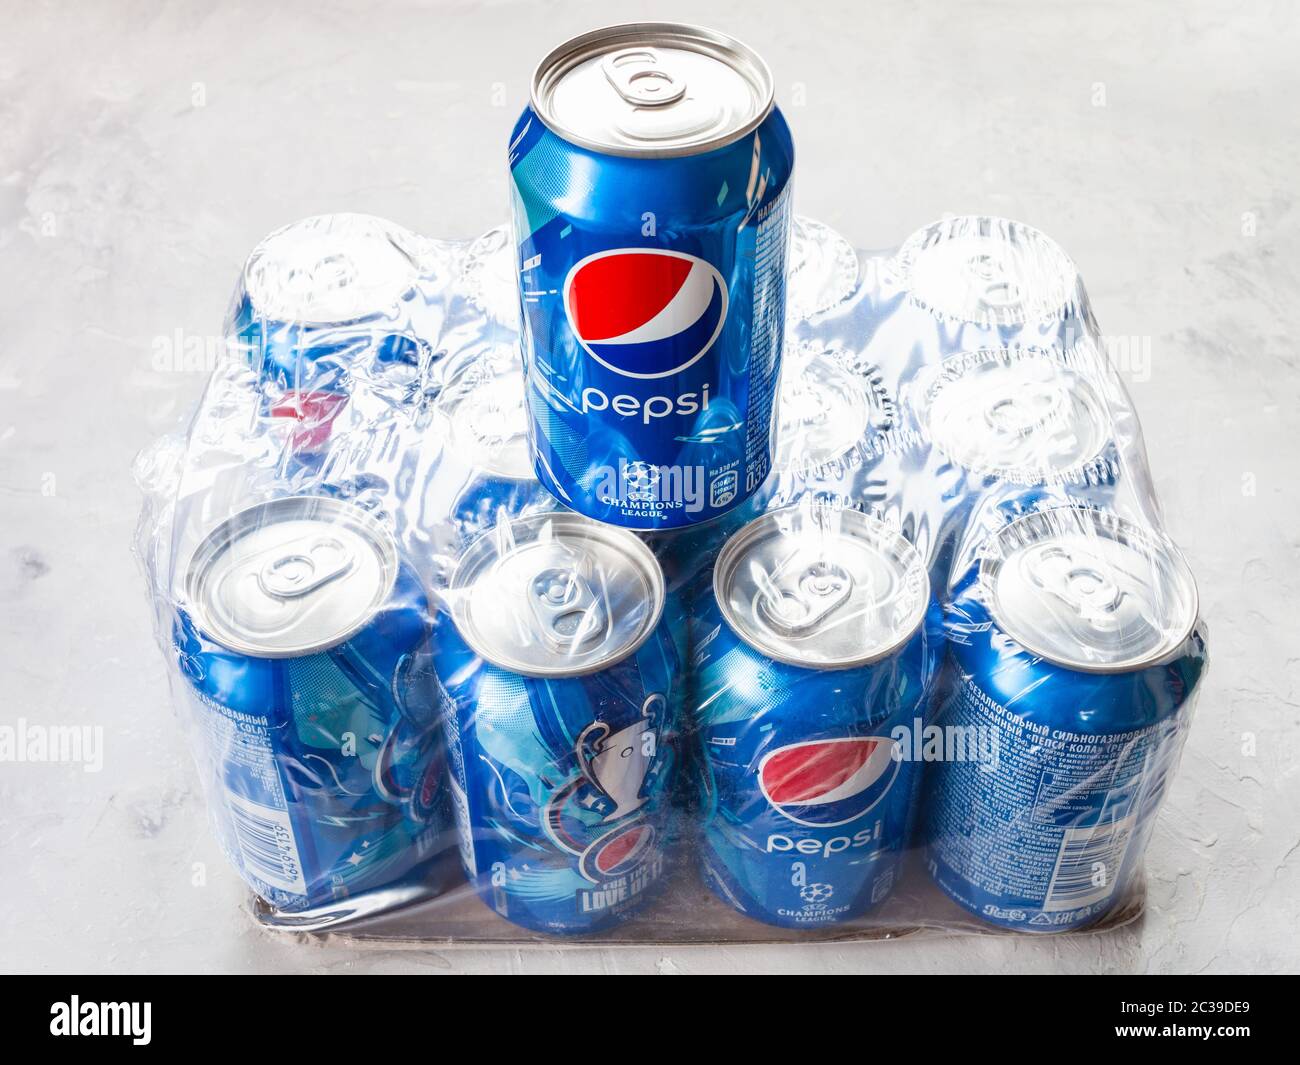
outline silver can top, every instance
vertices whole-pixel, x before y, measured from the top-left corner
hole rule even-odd
[[[780,424],[778,465],[784,469],[817,469],[846,456],[872,433],[886,430],[892,422],[894,409],[879,371],[853,353],[844,349],[805,342],[786,354],[783,365],[779,406]]]
[[[959,216],[931,223],[907,239],[894,259],[894,270],[915,301],[940,317],[989,327],[1063,319],[1072,306],[1077,288],[1077,268],[1056,243],[1036,229],[1019,222],[988,216]]]
[[[492,477],[513,482],[535,481],[529,435],[529,419],[526,407],[523,368],[517,348],[497,347],[484,352],[476,351],[449,369],[437,404],[448,422],[447,451]]]
[[[757,129],[774,107],[774,81],[765,63],[753,50],[729,36],[709,29],[671,23],[637,23],[600,28],[567,41],[542,59],[533,76],[531,102],[534,110],[551,130],[569,142],[606,154],[659,157],[700,154],[726,145]]]
[[[243,286],[259,316],[276,321],[322,325],[347,323],[372,315],[394,313],[399,302],[413,289],[421,273],[418,237],[403,228],[379,218],[363,214],[343,213],[306,218],[277,230],[260,242],[245,263]]]
[[[1079,507],[1062,507],[1028,514],[1005,528],[990,542],[981,561],[980,584],[993,620],[1010,636],[1029,651],[1066,668],[1097,673],[1129,672],[1162,661],[1177,650],[1195,626],[1199,608],[1196,586],[1186,562],[1170,542],[1128,521],[1101,511]]]
[[[500,524],[469,546],[453,573],[450,586],[454,620],[462,637],[480,657],[501,668],[527,676],[554,677],[583,675],[608,668],[636,651],[655,630],[664,608],[665,586],[661,570],[651,551],[632,533],[566,512],[536,515]]]
[[[788,664],[811,669],[838,669],[867,665],[890,656],[911,638],[922,622],[929,602],[929,579],[920,555],[896,529],[859,511],[795,506],[767,513],[743,527],[723,547],[714,568],[714,596],[727,623],[743,641],[761,653]]]
[[[327,497],[290,497],[259,504],[234,515],[207,536],[194,553],[185,578],[186,597],[195,625],[215,642],[235,652],[261,658],[289,658],[319,653],[347,640],[364,627],[391,595],[399,567],[397,548],[392,536],[367,512],[350,503]]]
[[[1103,461],[1100,457],[1112,438],[1111,416],[1096,376],[1076,361],[1067,360],[1060,351],[1017,346],[963,352],[944,361],[926,396],[926,419],[933,443],[954,462],[971,471],[1026,485],[1087,479],[1088,470]]]

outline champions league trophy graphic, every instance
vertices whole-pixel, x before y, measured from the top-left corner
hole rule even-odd
[[[605,816],[602,823],[610,823],[635,812],[648,800],[640,792],[656,751],[655,715],[663,709],[665,698],[662,694],[654,693],[647,697],[642,708],[642,717],[615,732],[607,722],[596,721],[585,727],[579,736],[576,751],[583,776],[595,788],[615,804],[614,810]]]

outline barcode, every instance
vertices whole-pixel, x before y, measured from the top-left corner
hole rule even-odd
[[[1135,816],[1084,828],[1069,829],[1065,831],[1043,908],[1047,912],[1070,910],[1090,905],[1108,897],[1114,889],[1135,822]]]
[[[228,804],[246,873],[274,887],[299,895],[307,894],[302,864],[287,811],[276,810],[255,804],[240,796],[227,793]]]

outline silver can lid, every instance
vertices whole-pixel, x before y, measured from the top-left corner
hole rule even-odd
[[[526,482],[535,480],[529,433],[529,418],[525,401],[525,382],[522,362],[515,347],[495,347],[483,352],[475,351],[450,368],[437,404],[448,422],[447,451],[489,476],[507,481]]]
[[[1011,220],[985,216],[959,216],[931,223],[907,239],[894,259],[894,270],[915,301],[938,316],[989,327],[1063,318],[1073,303],[1077,287],[1077,268],[1056,243],[1035,228]]]
[[[780,396],[779,466],[784,469],[817,469],[844,457],[875,432],[885,431],[892,423],[894,408],[879,371],[850,351],[805,341],[786,355],[783,365]]]
[[[342,213],[308,218],[276,230],[257,245],[244,266],[244,288],[257,314],[269,320],[319,325],[348,323],[372,315],[393,313],[401,300],[412,290],[421,273],[419,238],[403,228],[380,218],[362,214]]]
[[[664,608],[665,586],[661,570],[651,551],[632,533],[567,512],[542,514],[501,523],[470,545],[456,567],[450,583],[455,624],[462,637],[481,658],[511,672],[537,677],[577,676],[606,669],[635,652],[655,630]]]
[[[193,555],[185,580],[186,596],[194,622],[202,632],[227,649],[259,658],[287,658],[315,654],[344,642],[364,627],[391,595],[399,567],[397,548],[392,536],[373,517],[353,504],[327,497],[287,497],[249,507],[224,522],[205,538]]]
[[[743,641],[761,653],[785,663],[811,669],[838,669],[867,665],[890,656],[911,638],[922,622],[929,602],[929,579],[920,555],[897,529],[858,511],[796,505],[768,513],[744,526],[723,547],[714,568],[714,595],[727,623]]]
[[[565,140],[599,152],[618,155],[662,157],[700,154],[736,141],[758,127],[774,107],[774,81],[765,63],[752,49],[724,34],[704,28],[671,23],[636,23],[601,28],[568,40],[544,58],[533,75],[531,105],[546,125]]]
[[[1179,649],[1194,627],[1199,610],[1196,586],[1184,558],[1168,540],[1108,513],[1080,507],[1063,507],[1027,514],[1000,531],[987,547],[980,565],[980,581],[992,617],[1005,632],[1031,652],[1069,669],[1101,673],[1129,672],[1161,661]]]
[[[1057,351],[1028,347],[982,349],[960,353],[944,361],[926,396],[926,419],[933,443],[954,462],[970,470],[1019,484],[1059,482],[1083,477],[1089,467],[1095,465],[1112,437],[1111,415],[1095,375]]]

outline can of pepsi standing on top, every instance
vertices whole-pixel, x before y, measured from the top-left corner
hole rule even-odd
[[[241,511],[213,531],[196,550],[184,579],[185,604],[173,632],[178,665],[194,696],[205,773],[222,846],[251,887],[280,910],[298,911],[397,884],[451,842],[444,745],[438,728],[427,599],[417,575],[403,562],[391,534],[365,510],[331,497],[279,498]]]
[[[946,616],[955,685],[936,723],[941,729],[979,738],[980,749],[996,752],[991,768],[970,760],[943,760],[927,767],[926,857],[931,876],[953,900],[988,922],[1023,931],[1057,932],[1085,926],[1104,917],[1126,896],[1187,733],[1187,704],[1206,666],[1204,637],[1198,629],[1196,588],[1185,562],[1168,541],[1127,521],[1095,509],[1069,506],[1027,514],[1002,530],[956,587]]]
[[[677,758],[681,671],[675,640],[665,613],[665,582],[651,551],[633,534],[566,511],[503,522],[469,546],[453,574],[448,597],[452,609],[435,623],[436,659],[451,768],[450,782],[464,868],[485,903],[508,921],[536,931],[555,934],[588,934],[622,922],[643,905],[661,881],[673,824],[670,798]]]
[[[674,24],[646,23],[605,28],[573,39],[547,55],[534,74],[531,100],[512,133],[510,160],[533,444],[539,480],[567,506],[602,521],[637,530],[665,529],[711,520],[740,504],[763,483],[773,458],[776,400],[784,332],[786,253],[793,146],[786,122],[775,106],[771,73],[758,55],[740,42],[714,31]]]
[[[943,638],[922,557],[895,529],[859,511],[794,507],[767,513],[741,530],[724,547],[714,568],[712,604],[697,616],[692,726],[700,761],[704,839],[701,850],[705,879],[714,892],[742,913],[771,925],[813,929],[859,918],[891,893],[909,840],[920,773],[910,735],[923,720]]]

